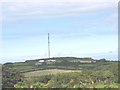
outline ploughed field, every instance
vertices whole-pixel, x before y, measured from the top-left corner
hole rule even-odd
[[[77,72],[82,72],[79,70],[65,70],[55,69],[52,69],[48,70],[43,70],[33,71],[24,73],[22,74],[26,77],[35,77],[40,76],[49,75],[60,74],[64,73]]]

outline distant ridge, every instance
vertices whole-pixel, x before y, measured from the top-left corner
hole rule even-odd
[[[27,60],[24,62],[33,62],[31,61],[35,62],[41,60],[48,60],[48,59],[52,60],[50,59],[55,60],[69,60],[67,61],[76,60],[91,60],[89,61],[93,60],[91,61],[95,60],[97,60],[90,57],[79,58],[77,57],[53,57],[51,58],[45,58],[37,59]]]

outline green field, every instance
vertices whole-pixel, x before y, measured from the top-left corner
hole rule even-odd
[[[115,83],[113,84],[106,85],[102,84],[98,84],[94,87],[97,88],[108,88],[106,87],[113,88],[118,88],[119,86],[119,84]]]
[[[40,69],[35,67],[36,66],[30,66],[26,65],[28,66],[25,65],[23,66],[17,66],[12,69],[15,69],[16,71],[25,72],[34,71]]]

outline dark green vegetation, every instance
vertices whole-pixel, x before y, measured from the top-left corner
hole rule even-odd
[[[37,88],[118,88],[118,85],[116,81],[114,81],[114,77],[108,70],[108,74],[107,71],[103,72],[99,71],[94,72],[90,71],[84,71],[81,73],[77,72],[73,72],[60,74],[50,75],[46,75],[38,77],[30,78],[25,78],[23,81],[16,84],[15,87],[20,88],[32,88],[30,87]],[[98,77],[96,76],[99,75]],[[101,73],[103,74],[100,74]]]
[[[14,87],[14,83],[15,84],[20,81],[21,81],[22,77],[22,74],[14,69],[12,64],[4,64],[6,65],[2,65],[2,71],[3,69],[2,74],[2,83],[3,85],[2,86],[3,88],[8,87]]]
[[[2,87],[2,64],[0,64],[0,90]]]
[[[91,58],[84,58],[66,57],[62,57],[60,58],[56,58],[46,59],[28,60],[24,62],[14,63],[7,63],[3,65],[3,88],[9,87],[22,88],[118,88],[118,61],[110,61],[103,59],[99,60],[95,60]]]

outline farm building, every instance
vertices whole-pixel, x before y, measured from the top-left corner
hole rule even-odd
[[[49,64],[53,64],[57,61],[55,60],[46,60],[46,63]]]
[[[80,63],[92,63],[92,61],[84,60],[80,60]]]
[[[97,61],[93,60],[80,60],[80,63],[95,63]]]
[[[47,60],[47,62],[56,62],[56,60]]]
[[[39,63],[41,63],[45,62],[45,60],[39,60]]]
[[[42,65],[42,63],[46,62],[44,61],[46,60],[40,60],[34,65]]]

